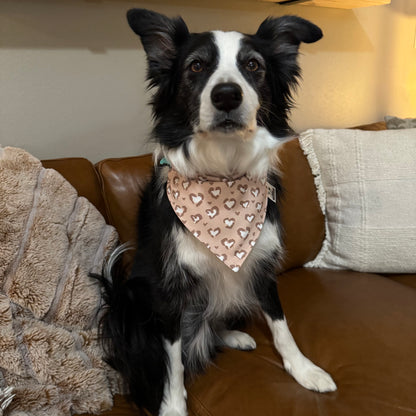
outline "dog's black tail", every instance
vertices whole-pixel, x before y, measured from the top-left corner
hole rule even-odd
[[[157,317],[153,314],[152,294],[148,275],[132,275],[127,279],[123,278],[123,272],[113,273],[114,265],[122,254],[129,249],[126,245],[121,245],[111,256],[103,272],[103,276],[98,276],[104,288],[104,312],[100,322],[100,333],[106,362],[120,373],[128,391],[131,399],[141,411],[145,408],[154,414],[158,412],[163,396],[164,383],[167,375],[167,359]]]

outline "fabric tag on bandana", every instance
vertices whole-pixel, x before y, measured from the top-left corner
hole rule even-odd
[[[167,194],[172,207],[178,217],[188,230],[225,264],[235,272],[239,271],[243,263],[256,243],[264,224],[267,205],[268,192],[265,178],[254,180],[244,176],[235,180],[212,178],[189,179],[181,175],[172,168],[168,173]]]

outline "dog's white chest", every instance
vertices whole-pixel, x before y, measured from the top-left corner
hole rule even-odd
[[[255,245],[241,268],[238,272],[234,272],[221,261],[187,230],[177,228],[174,236],[179,264],[184,266],[201,279],[201,283],[207,288],[209,296],[208,309],[216,314],[223,314],[233,308],[247,308],[255,303],[252,285],[252,270],[256,263],[282,251],[282,245],[280,240],[278,228],[266,220],[261,233]]]

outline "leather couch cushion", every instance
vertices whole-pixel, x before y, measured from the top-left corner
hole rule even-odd
[[[414,289],[416,290],[416,280],[415,275],[411,274],[385,274],[385,276],[389,278],[391,280]]]
[[[284,193],[281,202],[281,218],[284,232],[283,237],[286,254],[283,266],[283,270],[301,266],[316,256],[320,249],[325,236],[324,217],[321,211],[316,193],[313,176],[307,161],[300,146],[298,139],[294,139],[285,143],[279,148],[280,170]]]
[[[189,404],[195,415],[237,415],[241,416],[259,414],[264,416],[280,414],[287,415],[329,415],[333,416],[370,415],[378,416],[407,415],[416,412],[416,362],[414,358],[416,310],[416,291],[383,276],[355,272],[296,269],[279,277],[279,291],[290,328],[301,350],[311,359],[330,373],[338,386],[338,391],[328,394],[313,393],[302,388],[283,370],[280,356],[274,352],[268,330],[262,325],[250,331],[257,341],[259,347],[253,352],[228,351],[219,356],[215,366],[210,367],[206,375],[196,380],[189,389]],[[205,414],[201,409],[210,409]]]
[[[304,354],[331,374],[339,387],[335,393],[323,394],[311,392],[302,387],[283,369],[281,357],[274,349],[268,327],[258,318],[247,330],[257,341],[257,350],[246,352],[228,349],[219,354],[206,373],[187,383],[189,416],[222,416],[226,415],[251,416],[301,415],[316,416],[324,415],[339,416],[363,415],[370,416],[406,416],[416,412],[416,362],[414,358],[416,310],[416,290],[394,280],[380,275],[345,271],[336,271],[317,269],[296,269],[285,273],[279,277],[279,292],[291,331]],[[118,397],[116,409],[103,415],[131,416],[135,414],[124,398]],[[410,279],[416,280],[416,275],[408,275]]]

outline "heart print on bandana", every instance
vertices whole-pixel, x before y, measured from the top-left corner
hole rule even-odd
[[[254,180],[246,176],[236,179],[207,178],[189,179],[179,174],[173,167],[169,172],[166,190],[168,198],[175,213],[188,230],[200,241],[221,261],[234,271],[238,272],[254,246],[260,234],[265,219],[267,203],[267,193],[266,178]]]

